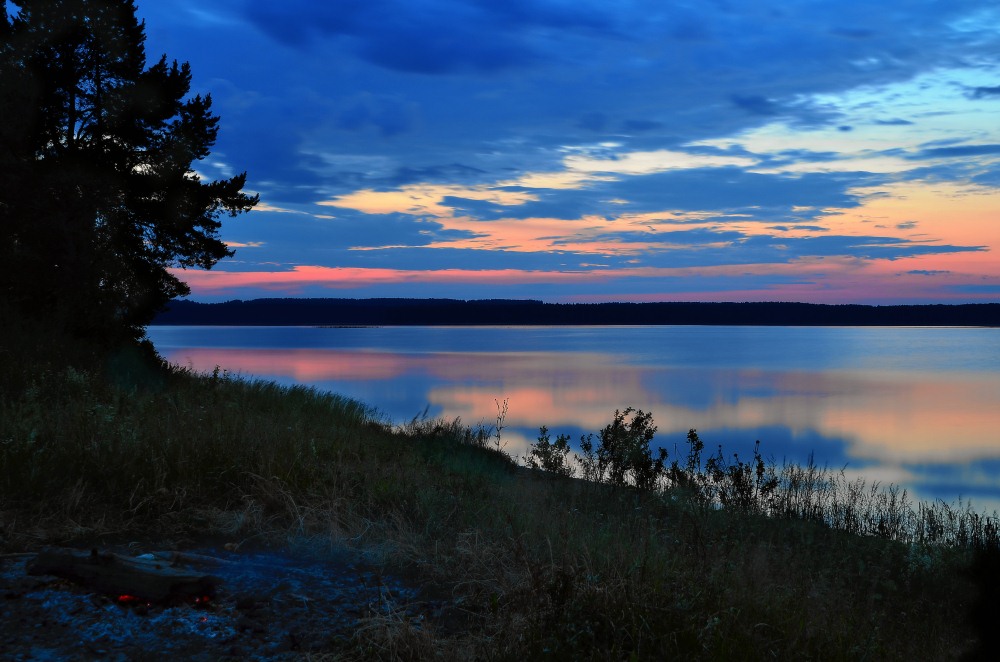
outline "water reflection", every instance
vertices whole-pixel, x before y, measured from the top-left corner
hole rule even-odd
[[[616,351],[600,351],[600,333],[590,342],[568,343],[564,350],[528,351],[513,341],[514,349],[486,351],[474,342],[456,343],[450,335],[445,343],[414,341],[411,329],[408,342],[375,342],[378,330],[370,330],[369,347],[295,346],[277,347],[273,330],[266,347],[211,347],[172,342],[169,332],[158,336],[154,327],[150,335],[167,360],[204,372],[216,367],[287,383],[308,383],[374,404],[396,423],[408,420],[428,407],[429,415],[490,425],[496,418],[498,402],[507,399],[509,408],[503,437],[509,451],[522,455],[543,424],[555,433],[583,434],[596,431],[609,422],[615,409],[632,406],[653,412],[659,431],[656,442],[670,449],[681,444],[688,428],[697,428],[707,443],[746,453],[759,438],[768,454],[802,463],[812,451],[820,463],[861,473],[869,479],[898,482],[925,498],[972,497],[977,505],[1000,505],[1000,379],[995,371],[972,369],[968,346],[961,346],[961,369],[953,369],[936,345],[933,369],[898,347],[893,354],[894,339],[870,335],[868,344],[844,357],[844,367],[833,367],[826,351],[819,365],[811,366],[808,351],[786,352],[780,361],[768,359],[780,344],[772,343],[754,360],[755,346],[729,348],[702,367],[671,357],[672,349],[650,354],[648,344],[610,343]],[[845,330],[851,343],[857,343],[857,330]],[[883,348],[880,356],[871,353],[871,345]],[[349,336],[358,345],[364,333]],[[916,339],[926,346],[926,334]]]

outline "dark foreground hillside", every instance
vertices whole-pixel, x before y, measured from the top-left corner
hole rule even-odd
[[[369,406],[316,390],[166,368],[138,348],[99,349],[7,315],[0,322],[0,659],[160,659],[174,653],[187,659],[798,660],[925,660],[993,659],[998,585],[997,521],[966,508],[912,503],[905,496],[815,467],[785,467],[705,451],[692,430],[690,452],[663,458],[648,453],[654,427],[651,416],[609,413],[610,426],[594,435],[594,451],[572,470],[564,441],[541,432],[531,458],[511,458],[499,429],[470,429],[457,421],[414,421],[400,428],[386,426]],[[24,574],[26,561],[50,545],[81,551],[178,552],[223,578],[218,597],[207,606],[134,604],[61,579]]]
[[[559,304],[525,300],[369,299],[258,299],[218,303],[202,303],[175,299],[152,323],[166,325],[768,325],[791,326],[1000,326],[1000,304],[865,306],[769,302],[761,303],[623,303]]]

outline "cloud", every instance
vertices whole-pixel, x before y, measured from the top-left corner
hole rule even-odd
[[[751,114],[756,115],[773,116],[781,114],[782,111],[780,105],[773,100],[759,95],[744,95],[734,94],[729,97],[733,104],[737,107]]]
[[[669,150],[659,150],[647,152],[614,152],[607,156],[597,156],[586,153],[572,153],[565,158],[563,163],[570,172],[621,175],[645,175],[664,171],[735,166],[751,166],[757,163],[755,159],[744,156],[737,156],[722,154],[701,154],[692,152]]]
[[[971,89],[970,92],[971,97],[975,99],[981,99],[986,98],[991,99],[996,98],[1000,98],[1000,86],[986,86],[982,87],[976,87]]]
[[[684,230],[639,232],[633,231],[627,231],[612,233],[601,233],[588,238],[584,241],[605,243],[614,242],[640,244],[659,248],[660,244],[679,247],[696,246],[707,246],[723,244],[732,244],[746,239],[746,235],[738,231],[701,228]],[[556,244],[562,243],[562,240],[556,240]]]
[[[494,206],[509,206],[520,205],[537,198],[533,193],[499,188],[428,185],[409,185],[399,189],[382,191],[367,189],[316,203],[320,205],[358,210],[367,214],[397,213],[418,216],[451,216],[453,211],[445,202],[457,199],[486,201]]]
[[[624,121],[622,127],[623,131],[628,133],[632,132],[636,132],[640,133],[660,130],[664,128],[664,123],[658,121],[637,119],[639,120],[628,119]]]
[[[385,97],[377,98],[369,94],[364,94],[347,108],[339,113],[337,117],[337,124],[342,128],[352,131],[362,130],[369,127],[374,127],[383,137],[391,137],[410,130],[415,122],[415,111],[413,107],[394,99]]]
[[[349,40],[356,55],[384,68],[407,73],[440,74],[471,71],[485,73],[527,66],[542,56],[531,35],[534,30],[584,31],[605,31],[613,16],[588,5],[567,6],[561,3],[540,1],[532,2],[511,0],[501,3],[465,2],[458,0],[426,0],[419,2],[396,0],[345,0],[334,4],[309,0],[255,0],[246,5],[246,16],[259,28],[281,42],[299,48],[307,47],[316,38],[325,36]]]
[[[981,144],[979,145],[962,145],[924,149],[912,158],[952,158],[976,156],[1000,154],[1000,144]]]
[[[691,210],[738,211],[760,220],[774,222],[776,213],[786,214],[794,207],[808,206],[817,209],[832,207],[849,208],[858,205],[861,199],[850,190],[860,182],[857,177],[838,174],[806,174],[798,176],[788,176],[752,173],[740,168],[722,168],[700,169],[658,173],[593,187],[606,193],[612,191],[619,196],[630,201],[630,209],[650,211],[667,209],[674,210]],[[819,212],[804,211],[799,217],[810,217]]]
[[[995,296],[1000,295],[1000,284],[962,284],[952,286],[948,288],[952,291],[964,295]]]
[[[218,0],[207,11],[188,0],[139,0],[149,35],[148,51],[192,60],[195,91],[212,92],[223,123],[214,154],[235,171],[249,170],[249,186],[269,204],[223,227],[225,240],[245,247],[231,268],[247,271],[262,263],[377,269],[460,270],[616,270],[629,267],[702,269],[765,264],[746,285],[747,297],[767,291],[792,296],[847,296],[848,287],[820,268],[806,277],[762,273],[809,259],[857,261],[843,271],[892,262],[894,266],[849,282],[856,292],[865,292],[914,297],[922,286],[944,297],[938,281],[906,272],[949,271],[949,285],[997,273],[986,249],[1000,249],[1000,238],[988,222],[995,200],[967,209],[953,190],[975,184],[988,191],[1000,186],[1000,138],[995,121],[1000,12],[983,0],[847,2],[670,3],[642,0],[611,4],[594,0],[341,0]],[[740,275],[691,273],[686,283],[658,290],[663,273],[644,271],[615,279],[491,285],[476,279],[480,291],[572,296],[583,291],[615,296],[741,291]],[[368,286],[365,292],[438,292],[461,285],[445,280],[405,289],[407,281]],[[880,194],[901,201],[888,211],[876,203]]]

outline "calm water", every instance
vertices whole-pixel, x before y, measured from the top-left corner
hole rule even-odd
[[[520,456],[544,424],[554,434],[595,432],[611,421],[615,409],[631,406],[652,412],[659,431],[654,444],[673,451],[695,427],[710,450],[719,444],[744,456],[760,438],[765,455],[803,463],[812,452],[817,462],[874,480],[899,483],[919,498],[970,499],[981,509],[1000,508],[1000,329],[956,328],[676,327],[396,327],[374,328],[255,327],[150,327],[148,336],[167,360],[205,372],[219,366],[232,372],[292,384],[309,384],[364,401],[398,424],[422,415],[488,425],[495,423],[498,402],[509,402],[503,437],[508,450]]]

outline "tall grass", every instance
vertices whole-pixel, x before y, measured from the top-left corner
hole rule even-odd
[[[584,480],[690,499],[704,506],[743,514],[806,520],[859,536],[875,536],[905,543],[938,544],[970,549],[1000,550],[1000,519],[996,513],[989,515],[976,511],[968,501],[955,503],[914,501],[898,485],[868,482],[863,478],[848,478],[845,472],[817,466],[811,456],[805,466],[786,462],[780,465],[765,460],[758,440],[751,458],[743,460],[735,452],[729,460],[720,445],[714,454],[706,457],[704,443],[694,428],[687,433],[687,449],[668,464],[668,452],[660,447],[655,453],[650,445],[656,430],[651,414],[630,408],[615,412],[613,421],[600,432],[596,446],[591,434],[580,439],[580,454],[571,452],[569,437],[560,434],[553,443],[548,429],[543,427],[525,459],[528,466],[560,476],[581,476]]]
[[[141,536],[178,542],[210,539],[308,544],[312,550],[350,546],[374,561],[410,571],[444,607],[423,623],[381,614],[360,625],[355,639],[335,657],[398,659],[955,659],[975,645],[977,633],[965,616],[978,597],[971,550],[995,538],[995,521],[964,509],[911,503],[898,491],[883,492],[812,465],[798,467],[707,457],[695,432],[686,454],[671,461],[650,449],[652,419],[627,415],[591,440],[590,480],[568,478],[569,443],[547,438],[549,464],[530,456],[548,471],[526,469],[503,452],[500,429],[472,430],[458,422],[418,420],[393,429],[366,405],[308,388],[279,386],[220,373],[201,375],[160,365],[139,351],[109,353],[53,335],[57,347],[36,343],[46,330],[5,320],[0,355],[0,547],[14,551],[45,543]],[[614,451],[597,452],[615,435]]]

